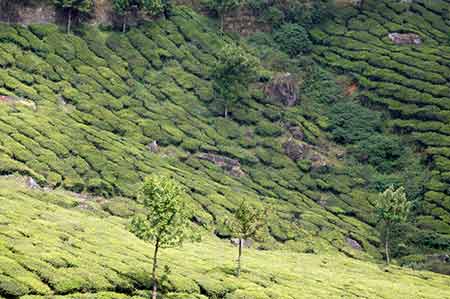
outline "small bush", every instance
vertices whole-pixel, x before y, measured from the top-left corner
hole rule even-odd
[[[281,127],[278,125],[265,121],[261,122],[260,122],[256,128],[255,131],[258,135],[265,136],[280,136],[282,133],[283,132]]]
[[[358,159],[363,162],[366,162],[372,165],[382,172],[391,172],[401,167],[399,159],[404,155],[404,145],[398,137],[394,136],[388,136],[381,134],[375,134],[370,136],[366,139],[362,140],[354,147],[353,152]]]
[[[342,102],[333,106],[329,114],[331,132],[334,140],[340,143],[350,143],[365,139],[381,129],[381,123],[380,114],[372,111],[354,102]]]
[[[274,37],[275,40],[278,44],[281,50],[287,53],[293,57],[303,53],[309,53],[312,49],[312,43],[309,38],[307,31],[302,26],[295,24],[287,24],[282,26],[275,32]]]

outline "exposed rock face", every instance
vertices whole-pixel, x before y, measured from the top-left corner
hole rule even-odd
[[[28,188],[33,189],[39,189],[40,187],[38,183],[31,177],[28,177],[26,180],[26,184]]]
[[[19,3],[11,4],[9,9],[10,11],[0,11],[0,21],[24,24],[26,25],[40,23],[59,23],[64,24],[66,21],[66,17],[62,14],[61,10],[57,10],[51,3],[51,1],[32,1],[34,2],[23,4]],[[97,0],[93,2],[95,6],[93,12],[86,21],[92,24],[100,24],[111,25],[122,22],[122,18],[115,15],[113,9],[111,0]],[[138,18],[143,17],[134,15],[129,17],[128,24],[133,25],[137,23]],[[74,21],[78,22],[78,17],[74,15]],[[0,0],[0,2],[5,1],[11,1],[9,0]]]
[[[0,21],[7,22],[15,22],[27,25],[35,23],[52,23],[56,22],[57,18],[56,11],[53,6],[48,3],[41,3],[44,1],[37,2],[33,2],[33,5],[23,5],[17,4],[12,1],[9,5],[9,11],[3,10],[2,12],[0,9]],[[5,1],[10,1],[8,0],[1,0],[0,2]]]
[[[302,141],[304,138],[304,134],[301,128],[297,126],[291,126],[288,128],[294,139]]]
[[[258,19],[255,15],[254,10],[244,7],[242,7],[226,14],[224,18],[224,30],[228,32],[232,32],[240,34],[242,36],[249,36],[256,32],[261,32],[259,31],[267,32],[271,30],[271,28],[269,25],[258,22]]]
[[[298,86],[297,88],[298,83],[292,74],[288,73],[279,74],[272,79],[265,88],[266,95],[275,100],[280,102],[286,106],[292,106],[296,104],[298,100]]]
[[[416,34],[412,33],[390,33],[388,36],[390,40],[396,44],[401,45],[419,45],[423,42],[420,36]]]
[[[9,102],[13,99],[12,98],[8,96],[0,95],[0,102]]]
[[[449,254],[442,254],[438,256],[438,258],[441,262],[446,263],[450,263],[450,258]]]
[[[357,250],[362,251],[363,249],[359,242],[349,237],[346,237],[346,241],[348,245],[352,247],[353,249]]]
[[[230,158],[223,156],[218,155],[209,153],[202,153],[196,156],[200,159],[209,161],[213,163],[227,171],[232,175],[238,177],[242,176],[245,174],[241,169],[239,160]]]
[[[310,158],[310,159],[312,162],[312,167],[313,169],[317,169],[322,167],[326,167],[328,165],[327,161],[325,157],[318,153],[314,153]]]
[[[305,153],[309,148],[306,144],[302,144],[292,139],[289,139],[288,141],[283,144],[283,146],[285,153],[288,157],[294,161],[296,161],[304,158],[305,154]]]
[[[152,153],[156,153],[159,152],[159,146],[156,140],[153,141],[147,145],[147,147]]]

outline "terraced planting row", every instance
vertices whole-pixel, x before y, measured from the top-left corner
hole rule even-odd
[[[65,35],[54,25],[10,26],[2,25],[0,29],[0,94],[6,99],[0,103],[0,174],[17,173],[34,177],[41,185],[110,197],[115,196],[134,197],[137,186],[144,176],[154,173],[170,173],[186,186],[196,214],[193,220],[216,231],[219,236],[227,236],[221,225],[224,218],[244,198],[274,206],[274,218],[270,220],[270,238],[265,245],[271,248],[282,243],[298,250],[332,251],[339,250],[357,257],[378,257],[378,235],[373,226],[373,196],[363,191],[367,182],[348,172],[340,161],[315,147],[325,139],[323,118],[300,107],[285,108],[268,100],[259,88],[252,89],[232,111],[232,119],[221,118],[222,107],[213,100],[213,91],[209,73],[216,60],[215,53],[228,41],[207,25],[208,21],[185,9],[180,9],[169,19],[150,23],[124,34],[101,31],[91,27],[78,30],[77,35]],[[308,145],[312,149],[296,162],[287,156],[283,144],[292,139],[288,126],[294,126],[304,133],[304,140],[293,140],[296,145]],[[240,165],[239,176],[234,175],[211,160],[229,158]],[[345,241],[348,236],[361,244],[363,251],[355,250]],[[156,140],[158,148],[152,148]]]
[[[338,71],[352,74],[363,91],[362,97],[369,106],[384,107],[390,111],[392,118],[389,122],[389,126],[399,132],[406,133],[424,147],[432,166],[432,176],[427,185],[426,199],[421,208],[423,216],[418,218],[418,226],[445,234],[450,233],[450,193],[449,189],[450,143],[449,131],[450,119],[450,1],[444,0],[429,1],[425,0],[414,1],[411,5],[399,2],[387,1],[367,1],[367,8],[361,11],[350,8],[337,15],[335,19],[311,31],[311,35],[317,45],[314,54],[316,60]],[[389,39],[388,34],[393,32],[419,34],[423,43],[419,45],[396,45]]]
[[[126,230],[126,213],[118,216],[119,207],[137,208],[130,203],[117,200],[99,202],[80,198],[64,191],[47,191],[31,190],[15,178],[0,179],[0,298],[41,299],[141,299],[150,297],[151,279],[151,247]],[[447,278],[441,275],[392,267],[387,271],[377,265],[337,255],[321,255],[276,251],[245,250],[242,276],[238,279],[234,274],[236,248],[227,242],[211,236],[205,235],[201,243],[187,243],[182,248],[162,250],[160,258],[160,274],[166,266],[170,266],[170,270],[160,287],[165,299],[199,299],[216,298],[237,299],[248,298],[257,299],[332,298],[353,296],[354,293],[369,299],[418,298],[436,299],[450,296],[450,289]]]

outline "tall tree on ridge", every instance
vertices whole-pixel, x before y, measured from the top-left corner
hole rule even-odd
[[[257,69],[259,63],[258,59],[246,52],[238,46],[230,44],[222,48],[218,54],[218,60],[213,70],[212,74],[215,90],[224,104],[224,118],[228,117],[229,108],[238,100],[240,91],[248,89],[248,85],[256,79]]]
[[[67,16],[67,33],[71,33],[71,28],[73,15],[74,13],[83,14],[89,14],[94,8],[94,1],[92,0],[53,0],[54,5],[59,8],[63,9],[66,12]]]

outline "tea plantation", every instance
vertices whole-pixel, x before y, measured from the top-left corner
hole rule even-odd
[[[171,174],[188,188],[197,223],[206,226],[216,225],[217,235],[227,236],[220,225],[221,221],[244,197],[251,201],[261,201],[274,207],[276,214],[270,226],[271,239],[266,246],[277,246],[278,241],[304,251],[304,237],[315,241],[317,250],[340,250],[352,255],[377,257],[378,236],[374,228],[370,196],[363,189],[365,182],[358,177],[350,175],[333,154],[333,150],[317,146],[324,142],[323,119],[318,115],[309,113],[305,107],[297,106],[288,109],[271,103],[257,87],[234,109],[232,120],[221,117],[221,108],[215,104],[209,70],[215,62],[215,52],[226,42],[201,18],[187,10],[181,10],[169,20],[153,22],[125,34],[98,31],[90,27],[75,35],[61,34],[54,25],[33,25],[28,28],[2,26],[0,93],[22,99],[0,105],[1,174],[18,173],[31,176],[43,185],[108,197],[117,196],[133,198],[143,177],[153,173]],[[295,162],[286,155],[282,145],[293,136],[285,126],[292,123],[303,131],[306,139],[315,149],[310,151],[330,166],[315,166],[306,158]],[[235,176],[201,156],[206,152],[240,161],[243,175]],[[350,236],[362,244],[364,251],[354,251],[344,240]],[[159,152],[153,153],[148,147],[154,140],[160,145]],[[35,108],[23,104],[31,101],[37,104]],[[328,167],[334,170],[320,171]]]
[[[431,175],[425,186],[426,190],[425,198],[420,207],[422,216],[417,217],[417,226],[446,234],[450,233],[450,200],[448,188],[449,154],[448,138],[450,91],[450,45],[449,41],[450,25],[449,11],[450,2],[441,0],[433,1],[419,0],[411,4],[399,3],[392,1],[367,1],[367,8],[361,11],[351,8],[340,11],[334,20],[312,30],[311,34],[317,45],[315,49],[315,59],[339,72],[350,73],[363,91],[361,99],[365,104],[375,109],[387,109],[390,113],[391,119],[386,123],[393,131],[405,135],[419,146],[432,170]],[[388,38],[388,34],[394,32],[418,34],[422,40],[422,45],[396,45]]]
[[[235,40],[219,32],[211,21],[187,8],[175,8],[170,18],[149,22],[124,33],[83,25],[68,35],[55,25],[0,25],[0,175],[9,177],[0,179],[0,298],[145,298],[150,287],[151,248],[126,231],[127,218],[140,209],[134,200],[143,178],[154,173],[170,175],[186,187],[190,207],[194,212],[191,222],[205,234],[203,242],[163,252],[163,263],[173,267],[163,288],[167,298],[441,298],[450,297],[449,281],[439,275],[392,267],[385,269],[373,263],[382,260],[381,245],[373,206],[378,193],[391,183],[406,185],[408,194],[420,203],[414,222],[396,233],[404,239],[394,245],[393,254],[402,264],[417,268],[428,260],[425,254],[446,252],[450,246],[450,194],[446,183],[448,156],[446,100],[450,99],[449,74],[448,15],[439,14],[448,1],[420,1],[405,12],[403,6],[373,0],[368,11],[340,10],[334,21],[309,31],[315,43],[313,54],[318,63],[305,59],[290,60],[276,50],[259,47],[256,37],[241,45],[263,61],[257,83],[241,94],[228,119],[223,117],[223,108],[215,99],[211,72],[221,48]],[[233,277],[234,248],[224,240],[230,236],[222,223],[243,199],[271,207],[267,239],[247,252],[242,279]],[[289,108],[265,95],[262,86],[279,70],[292,72],[301,79],[300,102]],[[354,77],[364,90],[362,101],[371,108],[388,107],[391,116],[361,106],[358,97],[344,95],[348,79],[321,69],[319,63]],[[423,34],[425,43],[419,47],[395,46],[386,37],[391,30],[409,30]],[[32,191],[9,175],[31,176],[44,190]],[[380,160],[363,161],[361,149],[379,153]],[[380,139],[353,147],[344,143],[362,142],[372,135]],[[427,159],[432,160],[432,170],[428,178]],[[412,132],[400,138],[393,132]],[[424,201],[422,185],[427,186]]]
[[[88,207],[81,208],[82,199],[61,191],[34,191],[25,187],[22,181],[15,178],[0,179],[1,214],[0,219],[0,291],[5,298],[40,299],[48,298],[97,299],[149,298],[150,281],[152,248],[129,233],[125,227],[127,220],[111,214],[112,207],[118,204],[113,200],[100,203],[93,201],[84,202]],[[268,251],[246,250],[244,271],[238,280],[234,275],[234,262],[236,248],[215,237],[205,236],[201,243],[186,244],[183,248],[163,250],[161,265],[170,265],[170,271],[163,285],[165,299],[198,298],[257,299],[280,298],[284,299],[303,298],[445,298],[450,296],[450,288],[447,277],[427,272],[419,272],[393,267],[384,270],[382,266],[349,258],[341,254],[327,255],[302,254],[283,250]]]

